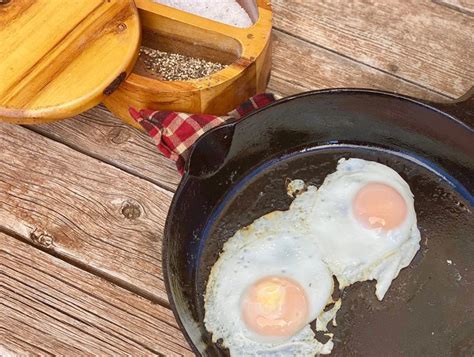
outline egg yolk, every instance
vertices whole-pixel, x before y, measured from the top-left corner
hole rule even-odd
[[[407,214],[407,209],[406,202],[397,190],[385,184],[379,183],[369,183],[359,190],[353,202],[353,211],[356,218],[365,226],[369,228],[381,228],[384,230],[390,230],[399,226],[404,220]]]
[[[303,327],[307,323],[308,313],[308,303],[306,295],[301,285],[290,279],[283,277],[267,277],[258,281],[248,288],[243,297],[242,302],[242,316],[244,321],[248,328],[259,335],[273,337],[289,337],[293,335]]]

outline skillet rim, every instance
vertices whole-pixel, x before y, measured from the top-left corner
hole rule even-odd
[[[193,352],[198,356],[203,356],[189,335],[185,327],[177,310],[170,284],[171,286],[169,271],[168,242],[170,238],[171,223],[171,218],[174,214],[178,202],[189,181],[194,176],[189,173],[190,165],[194,153],[196,149],[206,138],[209,134],[224,128],[237,127],[241,122],[250,118],[258,113],[271,107],[287,103],[292,100],[320,94],[366,94],[401,99],[426,108],[445,116],[474,133],[474,128],[453,114],[448,112],[446,107],[457,102],[456,100],[441,102],[433,102],[429,100],[415,98],[410,96],[383,90],[363,88],[349,88],[334,88],[306,91],[282,98],[245,116],[238,121],[229,122],[211,129],[198,138],[191,148],[189,157],[185,164],[184,173],[173,196],[168,212],[163,232],[162,247],[161,251],[162,255],[162,272],[169,304],[180,329]],[[460,100],[466,96],[470,97],[474,95],[474,86]]]

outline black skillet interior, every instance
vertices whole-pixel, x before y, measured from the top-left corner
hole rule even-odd
[[[355,157],[381,162],[395,169],[409,184],[414,194],[418,223],[422,236],[422,247],[410,266],[400,273],[382,302],[376,301],[373,282],[358,283],[344,290],[342,307],[338,314],[338,327],[333,328],[335,345],[332,354],[338,356],[356,355],[367,356],[422,356],[472,355],[474,351],[474,223],[472,210],[474,205],[474,132],[469,126],[430,106],[398,95],[368,90],[330,90],[303,94],[282,100],[236,124],[230,124],[208,133],[196,144],[185,176],[174,198],[167,221],[163,254],[165,278],[171,304],[184,332],[196,351],[204,355],[225,355],[227,351],[212,342],[202,323],[204,315],[203,296],[209,273],[224,243],[237,230],[269,211],[287,209],[291,201],[286,192],[286,180],[300,178],[311,184],[320,185],[327,174],[334,171],[339,158]],[[464,110],[473,110],[471,100],[449,108],[458,111],[462,105],[471,106]],[[472,123],[472,111],[466,117]]]

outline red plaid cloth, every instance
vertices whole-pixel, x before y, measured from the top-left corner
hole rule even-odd
[[[133,108],[128,109],[131,115],[144,129],[154,140],[161,153],[167,157],[175,161],[179,172],[183,175],[185,162],[187,158],[190,148],[199,137],[207,131],[231,119],[239,120],[246,115],[275,101],[274,94],[263,93],[255,96],[243,103],[233,111],[229,112],[227,116],[216,116],[204,114],[192,114],[164,111],[156,111],[145,109],[138,111]]]

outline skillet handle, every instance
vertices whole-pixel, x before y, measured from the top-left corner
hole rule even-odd
[[[468,126],[474,129],[474,87],[471,87],[463,96],[451,102],[443,103],[434,102],[428,101],[423,101],[428,104],[444,112],[453,116]]]

